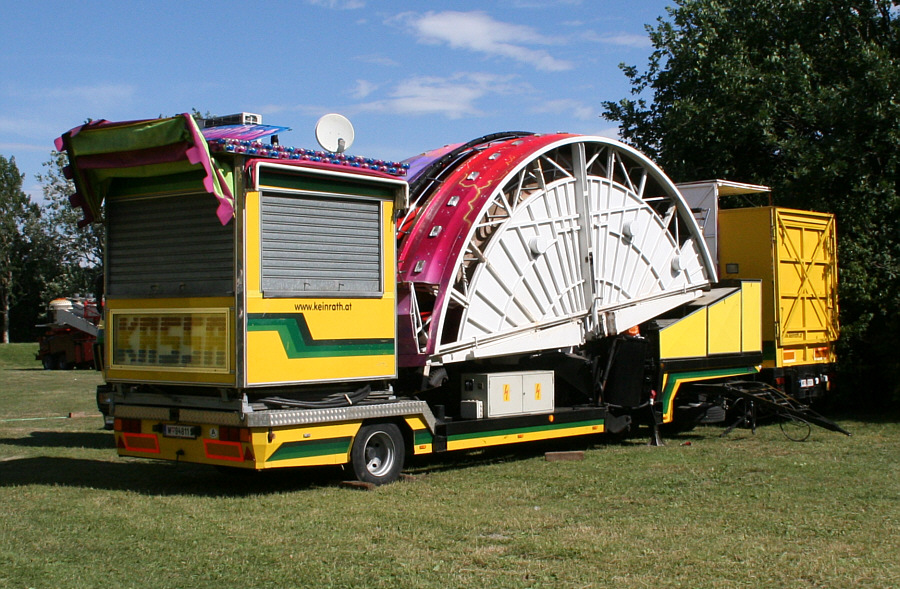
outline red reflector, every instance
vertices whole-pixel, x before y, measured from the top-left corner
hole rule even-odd
[[[244,461],[241,444],[237,442],[210,440],[204,439],[204,449],[207,458],[212,459],[235,461]]]
[[[123,433],[120,439],[124,444],[125,450],[136,452],[159,453],[158,439],[156,435],[147,434]]]
[[[776,385],[781,386],[783,386],[785,383],[785,378],[783,377],[776,377],[775,381]]]

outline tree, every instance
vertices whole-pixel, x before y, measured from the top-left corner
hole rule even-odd
[[[646,70],[621,66],[632,85],[631,98],[604,103],[604,118],[620,122],[622,139],[654,157],[675,181],[723,178],[772,186],[776,204],[834,212],[838,220],[842,335],[841,370],[846,375],[863,377],[882,399],[886,389],[900,400],[900,362],[894,351],[900,344],[900,13],[890,0],[805,0],[785,3],[780,0],[675,0],[675,6],[649,30],[654,49]]]
[[[9,328],[11,341],[34,341],[36,334],[36,325],[45,321],[44,317],[47,311],[47,302],[60,296],[58,285],[66,274],[61,249],[51,234],[46,231],[42,210],[37,204],[30,202],[28,206],[29,210],[21,229],[21,237],[16,244],[13,260],[14,284],[11,290],[11,301],[9,317]]]
[[[72,207],[68,198],[76,192],[73,183],[65,177],[63,170],[68,161],[64,153],[53,151],[50,159],[42,165],[47,169],[46,173],[36,175],[42,186],[45,203],[43,212],[44,230],[57,243],[62,259],[62,271],[53,284],[54,296],[71,296],[77,293],[87,294],[94,291],[96,278],[101,274],[103,261],[104,227],[101,223],[93,223],[81,228],[77,225],[82,216],[81,210]]]
[[[0,157],[0,320],[3,344],[13,340],[34,340],[35,328],[46,311],[48,301],[58,297],[91,292],[102,261],[103,226],[94,226],[83,231],[77,228],[79,213],[69,206],[68,195],[75,191],[62,173],[64,158],[54,152],[47,174],[37,177],[43,183],[46,206],[42,209],[22,191],[23,177],[12,158]]]
[[[25,228],[37,213],[35,208],[28,197],[22,190],[23,175],[19,171],[14,158],[7,159],[0,154],[0,322],[2,322],[2,343],[10,343],[10,310],[17,284],[19,255],[26,241]]]

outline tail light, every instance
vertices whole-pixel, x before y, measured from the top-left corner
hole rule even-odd
[[[238,442],[250,442],[250,430],[245,428],[241,428],[224,426],[219,428],[219,439],[223,441]]]
[[[114,422],[114,431],[126,433],[141,433],[141,421],[138,419],[124,419],[116,418]]]

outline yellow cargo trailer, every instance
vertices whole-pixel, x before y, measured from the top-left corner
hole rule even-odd
[[[769,206],[719,210],[717,244],[720,277],[724,279],[741,278],[756,278],[762,281],[763,374],[768,375],[796,398],[816,398],[830,388],[830,378],[835,360],[834,345],[838,337],[837,264],[835,220],[831,214]]]

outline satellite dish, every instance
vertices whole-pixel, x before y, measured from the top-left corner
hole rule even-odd
[[[352,145],[355,135],[353,127],[350,121],[345,117],[339,114],[333,113],[324,115],[320,118],[316,125],[315,132],[317,141],[323,149],[333,153],[342,153]]]

